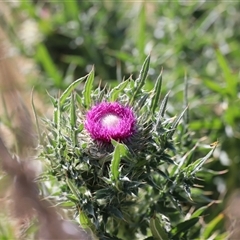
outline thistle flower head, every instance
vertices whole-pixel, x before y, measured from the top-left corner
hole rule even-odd
[[[190,191],[196,177],[195,176],[214,149],[203,158],[192,163],[192,149],[187,153],[182,149],[183,143],[175,145],[175,141],[172,137],[186,110],[186,108],[178,117],[169,119],[165,117],[168,100],[168,94],[161,100],[162,75],[158,77],[153,90],[145,90],[145,84],[150,62],[150,55],[145,61],[138,77],[135,81],[130,78],[122,82],[108,92],[100,87],[93,89],[94,75],[93,69],[88,75],[73,82],[54,103],[54,114],[53,121],[46,121],[51,132],[45,134],[42,156],[49,160],[51,164],[49,174],[55,176],[59,181],[63,196],[68,196],[76,205],[76,209],[81,208],[81,212],[77,211],[84,224],[88,221],[87,227],[95,232],[102,239],[115,239],[122,234],[134,239],[138,238],[136,233],[151,231],[156,232],[155,224],[161,224],[161,229],[156,234],[164,239],[180,237],[184,235],[176,235],[175,228],[169,230],[168,220],[163,220],[162,206],[166,209],[175,209],[175,212],[166,212],[166,216],[175,226],[177,220],[182,218],[182,211],[179,211],[181,201],[189,203]],[[189,132],[185,133],[185,126],[176,137],[177,142],[184,142],[186,138],[189,144]],[[82,94],[72,91],[86,78],[86,82]],[[122,219],[126,212],[133,227],[130,229]],[[181,153],[189,157],[182,163]],[[166,229],[167,235],[165,236],[162,228]],[[101,102],[94,106],[93,102]],[[104,225],[98,225],[101,220]],[[105,99],[111,99],[107,103]],[[109,220],[113,224],[108,224]],[[115,226],[119,226],[119,230]]]
[[[109,143],[113,139],[119,141],[123,141],[127,139],[133,135],[135,131],[136,119],[133,112],[131,108],[124,106],[117,102],[103,102],[94,106],[87,112],[86,116],[85,127],[90,134],[93,139],[102,142]]]

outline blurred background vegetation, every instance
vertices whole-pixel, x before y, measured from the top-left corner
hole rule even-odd
[[[96,75],[96,86],[101,81],[102,87],[107,83],[113,86],[122,79],[138,73],[146,56],[151,52],[151,63],[148,80],[148,86],[152,89],[155,80],[163,67],[163,95],[171,89],[171,98],[168,108],[168,115],[173,116],[182,111],[184,99],[184,83],[187,78],[188,85],[188,101],[190,113],[189,130],[194,133],[194,138],[206,138],[206,145],[219,140],[219,145],[214,154],[214,159],[207,164],[208,168],[217,172],[227,170],[224,174],[209,177],[205,176],[205,182],[201,182],[204,190],[213,200],[223,200],[220,204],[212,206],[208,212],[210,221],[214,221],[211,226],[220,232],[224,231],[226,219],[219,218],[219,214],[225,214],[228,200],[240,186],[240,153],[239,149],[240,143],[240,94],[239,73],[240,51],[240,32],[238,28],[240,24],[240,3],[224,1],[149,1],[76,1],[17,1],[5,3],[1,3],[0,18],[1,29],[11,43],[7,48],[9,55],[19,58],[18,63],[25,80],[20,82],[29,91],[33,87],[41,103],[38,111],[45,115],[48,110],[48,101],[46,97],[46,91],[56,96],[59,92],[63,90],[74,80],[87,74],[94,64]]]

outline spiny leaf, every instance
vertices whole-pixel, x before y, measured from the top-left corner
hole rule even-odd
[[[161,71],[160,74],[157,79],[155,84],[154,89],[153,91],[154,95],[151,101],[151,105],[150,108],[152,113],[154,113],[156,109],[159,102],[161,93],[162,81],[162,72],[164,71]]]
[[[182,170],[185,171],[190,175],[193,175],[198,172],[206,161],[207,161],[214,151],[217,145],[217,143],[214,143],[213,147],[209,153],[204,157],[199,159],[193,163],[189,165],[185,168]]]
[[[170,139],[173,135],[180,121],[183,117],[188,108],[187,106],[180,115],[176,118],[171,127],[172,129],[173,130],[168,133],[168,135]]]
[[[54,106],[54,123],[57,127],[58,132],[60,133],[60,128],[61,130],[60,125],[60,117],[61,113],[60,108],[60,102],[59,100],[61,99],[58,99],[57,104],[58,105]]]
[[[72,127],[73,128],[74,128],[76,123],[76,119],[75,104],[75,98],[73,93],[71,96],[71,100],[70,107],[71,105],[70,110],[70,123]]]
[[[92,230],[94,229],[94,227],[91,221],[88,217],[83,211],[79,210],[79,221],[81,225],[81,227],[85,228],[83,229],[88,229],[88,228]]]
[[[127,149],[125,145],[117,142],[116,141],[112,139],[112,144],[113,144],[115,148],[113,153],[112,154],[112,158],[110,167],[111,171],[111,179],[114,181],[118,180],[119,175],[120,173],[119,168],[121,157],[125,156],[127,152]]]
[[[142,94],[142,96],[136,104],[136,109],[139,110],[146,104],[147,100],[148,98],[149,100],[149,95],[151,94],[147,93],[144,93],[146,94]]]
[[[193,218],[201,216],[203,212],[213,204],[216,203],[214,201],[209,204],[198,209],[192,214],[191,218]]]
[[[84,100],[85,107],[88,108],[91,104],[91,91],[93,87],[94,77],[94,67],[93,67],[88,76],[85,84],[83,92]]]
[[[77,133],[75,128],[76,126],[76,118],[77,120],[75,105],[76,107],[75,102],[75,98],[73,92],[72,95],[71,99],[70,112],[70,122],[72,129],[72,135],[73,145],[75,146],[77,142]]]
[[[145,84],[145,80],[146,80],[149,68],[150,62],[150,55],[148,55],[144,62],[138,78],[136,79],[135,84],[135,90],[130,101],[130,105],[132,105],[133,102],[144,85]]]
[[[126,88],[129,83],[130,79],[128,79],[122,82],[117,86],[113,88],[109,94],[109,97],[110,101],[115,101],[118,97],[121,92]]]
[[[71,191],[75,196],[77,199],[79,196],[79,191],[69,178],[66,178],[66,182]]]
[[[109,212],[116,217],[120,219],[124,220],[124,218],[122,212],[117,208],[113,206],[110,206],[109,208]]]
[[[150,229],[154,239],[159,240],[167,240],[169,239],[165,231],[161,225],[160,221],[158,217],[152,217],[150,220]]]
[[[172,230],[173,238],[178,237],[179,240],[181,238],[179,238],[181,234],[183,234],[192,227],[199,221],[199,218],[197,217],[195,217],[180,223],[175,227]]]
[[[63,93],[60,98],[60,106],[64,106],[63,105],[66,99],[71,93],[78,85],[79,84],[85,80],[88,75],[85,76],[78,79],[68,86],[68,87]]]
[[[40,130],[38,118],[34,102],[33,97],[33,91],[32,89],[31,98],[31,103],[33,111],[34,116],[36,123],[37,131],[40,144],[42,145],[42,138]]]
[[[168,100],[170,92],[170,90],[165,96],[160,107],[159,114],[162,118],[163,117],[165,113]]]
[[[158,128],[160,123],[161,123],[161,119],[162,119],[165,113],[168,100],[168,99],[170,92],[170,90],[165,96],[160,106],[160,108],[157,116],[157,120],[154,128],[155,128],[156,131],[157,129]]]

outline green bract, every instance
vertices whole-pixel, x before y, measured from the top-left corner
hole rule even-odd
[[[53,175],[59,182],[63,202],[69,202],[69,206],[73,207],[81,225],[91,230],[99,239],[192,239],[198,230],[198,217],[204,211],[192,211],[193,215],[188,215],[188,219],[184,218],[193,204],[194,195],[190,194],[197,175],[206,161],[211,155],[214,148],[204,157],[197,160],[192,159],[192,153],[198,144],[190,139],[188,131],[186,117],[176,135],[174,134],[187,108],[179,112],[177,117],[166,117],[167,106],[169,94],[161,97],[162,73],[158,76],[154,88],[150,91],[144,90],[151,57],[147,56],[139,75],[135,81],[131,77],[109,91],[100,87],[94,89],[94,70],[84,77],[77,80],[68,87],[58,99],[52,98],[54,109],[53,120],[46,120],[47,131],[43,137],[43,150],[41,155],[49,161],[47,176]],[[94,141],[84,127],[85,117],[86,112],[95,104],[105,101],[111,102],[116,101],[132,108],[137,118],[137,132],[127,142],[121,143],[114,140],[107,146]],[[182,142],[188,142],[188,152],[183,146]],[[84,82],[83,92],[78,90]],[[195,196],[203,195],[199,188],[200,194]]]

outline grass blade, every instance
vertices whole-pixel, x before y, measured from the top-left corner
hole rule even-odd
[[[62,77],[54,63],[45,45],[43,44],[39,44],[36,51],[36,58],[40,64],[41,64],[47,73],[50,78],[52,79],[53,83],[57,88],[61,88],[63,82]]]

